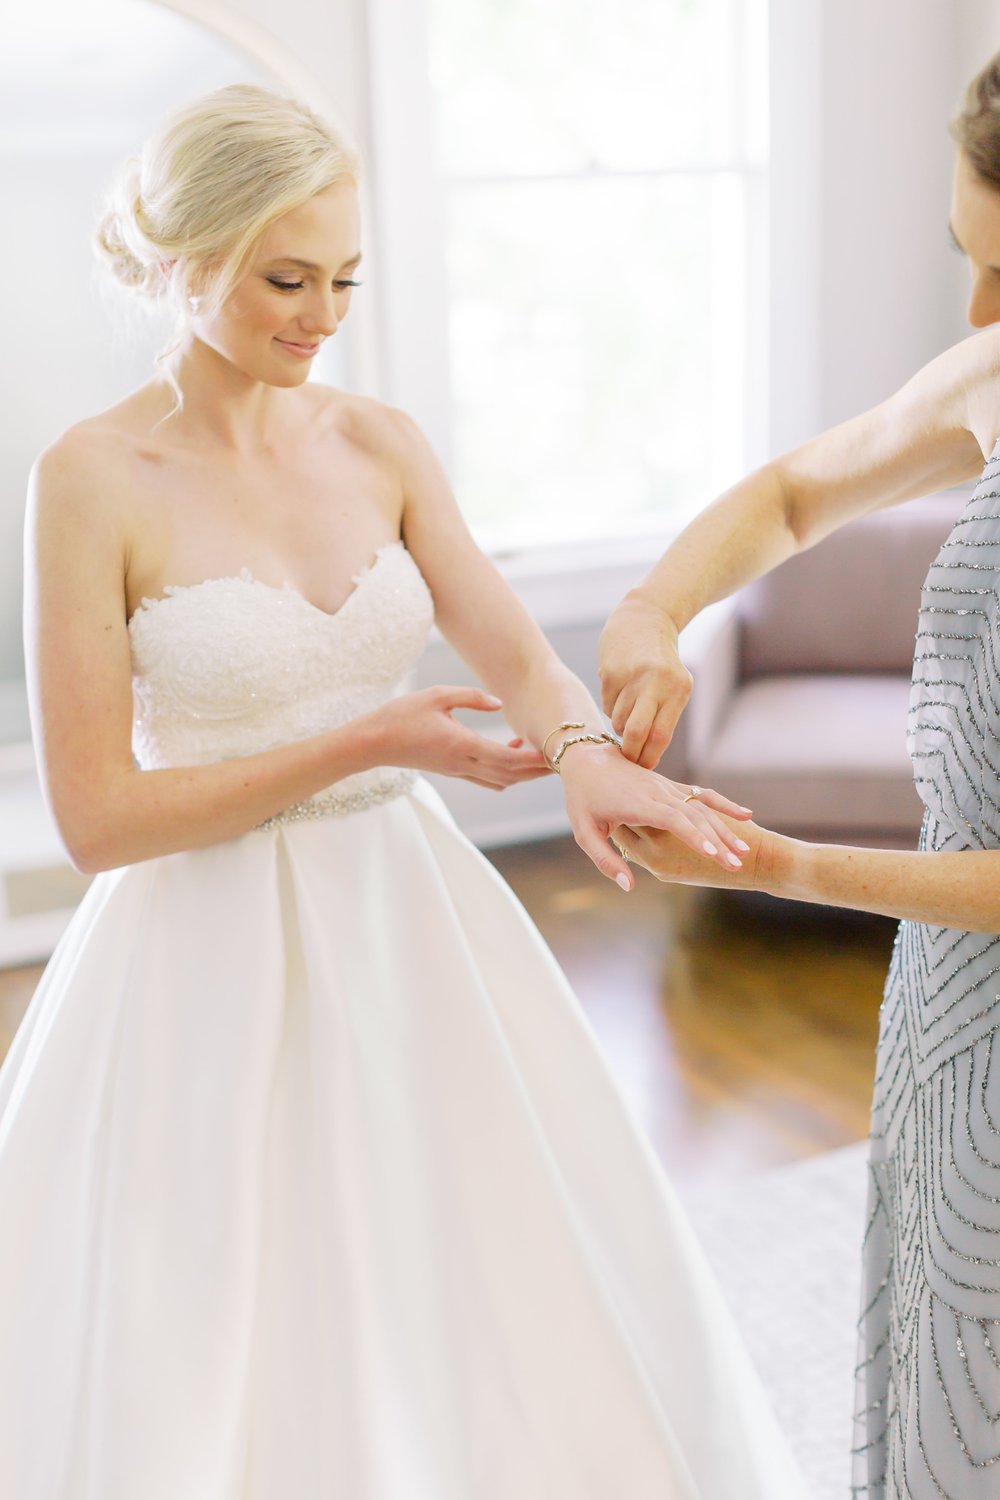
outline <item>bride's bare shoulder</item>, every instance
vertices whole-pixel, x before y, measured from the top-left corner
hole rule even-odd
[[[398,456],[399,450],[417,430],[414,422],[401,410],[376,399],[316,384],[303,388],[309,392],[319,420],[340,436],[375,457],[392,458]]]
[[[119,505],[131,488],[136,462],[142,452],[144,435],[150,432],[153,402],[145,387],[104,411],[73,424],[39,455],[32,468],[29,486],[29,497],[31,505],[52,504],[61,508],[72,505],[76,499],[85,504],[92,515],[95,504],[106,510]]]

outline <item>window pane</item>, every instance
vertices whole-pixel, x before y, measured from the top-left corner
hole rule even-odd
[[[741,152],[745,134],[745,92],[741,77],[747,48],[739,27],[745,16],[744,0],[429,0],[432,74],[439,164],[445,176],[542,174],[606,167],[638,169],[731,160]]]
[[[708,176],[472,185],[453,188],[449,200],[450,321],[455,481],[466,515],[491,544],[599,535],[650,524],[701,504],[730,477],[739,462],[743,443],[742,387],[744,358],[741,310],[745,289],[745,184],[735,173]]]

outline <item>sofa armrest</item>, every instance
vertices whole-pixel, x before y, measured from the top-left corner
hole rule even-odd
[[[683,734],[684,761],[687,768],[702,760],[715,735],[736,690],[740,663],[740,620],[735,600],[730,598],[710,606],[701,612],[684,631],[680,639],[680,657],[694,677],[692,697],[678,727],[678,732]]]
[[[835,530],[813,547],[799,552],[742,590],[741,680],[800,673],[910,673],[921,588],[930,565],[968,499],[968,491],[956,490],[932,495],[867,514]]]

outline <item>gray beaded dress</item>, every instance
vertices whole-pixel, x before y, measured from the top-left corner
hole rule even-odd
[[[899,929],[882,1009],[874,1101],[856,1405],[853,1494],[875,1500],[997,1500],[1000,1490],[1000,936],[903,921]],[[937,852],[1000,848],[1000,442],[971,498],[930,570],[923,592],[918,626],[908,733],[917,787],[926,808],[920,847]]]

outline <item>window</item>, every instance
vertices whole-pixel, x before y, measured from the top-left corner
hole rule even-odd
[[[682,521],[742,470],[763,412],[762,391],[748,382],[748,367],[763,371],[766,162],[766,0],[426,0],[433,153],[443,205],[444,314],[447,325],[448,434],[452,475],[466,514],[483,542],[495,549],[664,529]]]

